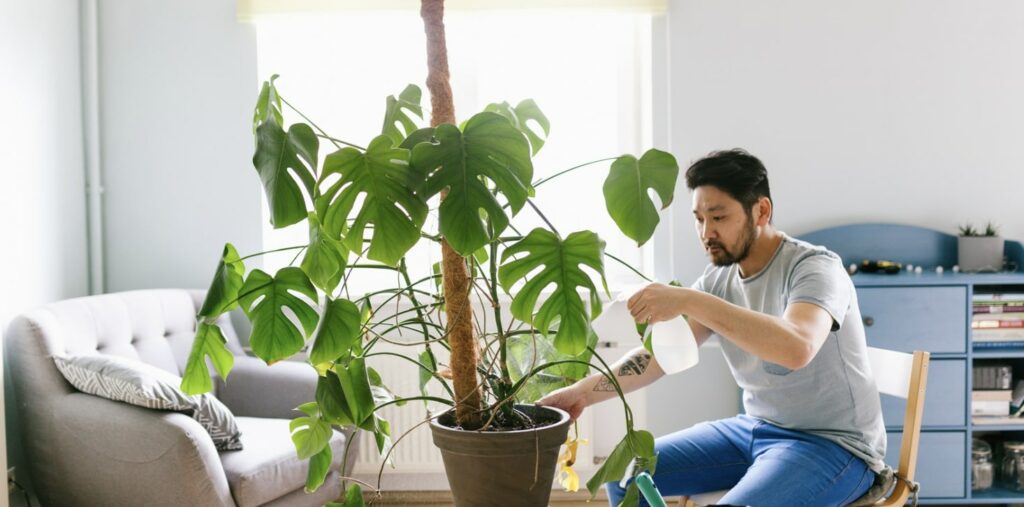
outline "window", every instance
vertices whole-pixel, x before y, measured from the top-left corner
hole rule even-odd
[[[448,52],[457,119],[461,122],[493,102],[534,99],[552,123],[548,142],[534,160],[534,181],[582,163],[629,153],[639,156],[650,144],[650,90],[651,14],[573,10],[450,11],[445,14]],[[424,85],[427,69],[422,21],[417,11],[359,12],[262,16],[256,20],[260,80],[280,73],[277,85],[285,99],[334,137],[363,146],[380,132],[386,95],[396,95],[410,82],[422,88],[425,114],[429,111],[429,94]],[[540,185],[535,202],[564,236],[575,230],[592,229],[608,243],[605,250],[649,275],[653,270],[648,253],[623,236],[605,210],[602,187],[610,162],[601,162]],[[264,250],[306,243],[307,232],[305,223],[279,230],[270,227],[264,198]],[[440,260],[440,248],[425,239],[408,254],[413,277],[428,275],[431,264]],[[359,270],[349,284],[353,296],[380,282],[393,282],[394,273],[378,270]],[[606,273],[610,287],[640,281],[636,275],[611,259],[606,259]],[[543,223],[527,205],[512,222],[524,234]],[[295,251],[266,255],[264,269],[272,272],[292,261]],[[285,106],[285,123],[302,120]],[[321,157],[335,148],[328,142],[322,142]],[[428,230],[436,231],[436,221],[428,220]]]

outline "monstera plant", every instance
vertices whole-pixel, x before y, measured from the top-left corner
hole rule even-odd
[[[385,462],[390,454],[391,430],[379,409],[418,399],[449,405],[450,426],[475,434],[530,430],[545,423],[521,407],[596,370],[606,375],[622,396],[612,371],[594,349],[596,338],[589,324],[601,311],[601,293],[609,291],[604,278],[605,242],[592,231],[558,232],[532,200],[544,183],[593,163],[580,165],[543,179],[536,179],[532,159],[546,143],[549,121],[533,101],[494,103],[457,125],[452,110],[444,46],[439,1],[425,0],[424,10],[431,66],[428,82],[433,102],[432,127],[421,128],[421,90],[413,84],[385,101],[383,129],[364,146],[334,138],[292,107],[302,120],[286,126],[283,105],[291,106],[278,91],[274,76],[262,84],[253,119],[255,146],[253,163],[262,183],[274,228],[306,223],[309,243],[293,246],[295,261],[273,274],[245,266],[245,260],[267,252],[243,256],[227,243],[198,316],[197,332],[181,386],[189,393],[207,392],[213,387],[207,359],[221,377],[228,378],[234,360],[216,323],[218,316],[239,306],[252,323],[251,351],[269,365],[306,351],[309,365],[319,374],[318,385],[290,427],[299,458],[309,459],[307,491],[322,486],[333,458],[329,441],[334,427],[354,427],[372,433]],[[671,154],[651,149],[638,158],[623,154],[612,161],[604,182],[605,207],[623,233],[640,245],[650,239],[658,222],[658,208],[649,191],[655,191],[663,207],[671,203],[679,167]],[[376,371],[366,363],[372,355],[401,355],[379,350],[396,331],[414,332],[419,346],[402,358],[420,373],[420,394],[397,397],[388,387],[388,371]],[[653,436],[634,427],[631,413],[623,398],[626,421],[623,439],[587,485],[593,494],[603,482],[622,479],[634,457],[654,468]],[[418,242],[436,243],[444,258],[431,275],[413,281],[406,256]],[[390,269],[401,282],[353,296],[346,282],[354,271]],[[548,226],[522,232],[513,222],[529,206]],[[346,492],[344,505],[362,505],[362,486],[354,482]],[[639,496],[632,487],[626,501],[634,504]],[[436,230],[424,226],[435,213]],[[481,318],[493,318],[488,326],[478,325]]]

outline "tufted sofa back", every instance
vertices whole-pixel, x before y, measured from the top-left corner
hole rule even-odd
[[[59,422],[54,415],[54,407],[74,389],[61,375],[53,361],[55,355],[105,354],[139,360],[180,376],[186,366],[195,330],[195,316],[205,295],[202,290],[163,289],[133,291],[77,298],[45,305],[20,316],[13,320],[4,338],[4,344],[15,396],[15,403],[23,434],[23,443],[27,456],[46,456]],[[218,322],[228,342],[229,349],[236,355],[242,355],[243,351],[228,315],[224,315]],[[33,467],[33,474],[47,475],[46,467]],[[60,477],[43,477],[35,479],[43,484]]]

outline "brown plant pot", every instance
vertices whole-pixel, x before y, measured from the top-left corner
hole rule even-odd
[[[456,507],[498,505],[548,506],[560,446],[565,442],[570,424],[569,414],[557,408],[528,405],[516,405],[517,409],[534,418],[549,415],[554,422],[536,429],[498,432],[494,431],[468,431],[454,428],[454,414],[449,412],[430,422],[434,444],[440,449]]]

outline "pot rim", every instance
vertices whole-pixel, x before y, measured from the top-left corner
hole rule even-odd
[[[559,415],[558,420],[545,425],[529,429],[506,431],[491,431],[469,430],[450,427],[440,423],[439,419],[454,410],[454,408],[450,408],[431,418],[430,423],[431,428],[456,433],[469,433],[495,435],[495,438],[501,438],[500,435],[507,435],[512,436],[532,433],[570,423],[568,412],[556,407],[531,404],[516,404],[515,407],[528,407],[534,409],[547,410],[552,411]]]

